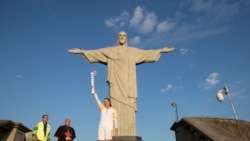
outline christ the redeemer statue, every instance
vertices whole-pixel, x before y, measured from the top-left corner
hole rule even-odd
[[[127,36],[126,32],[122,31],[118,35],[117,44],[116,46],[97,49],[95,50],[81,50],[77,48],[69,49],[69,52],[75,54],[81,54],[85,58],[87,62],[92,63],[99,63],[107,65],[107,81],[109,88],[109,95],[111,99],[112,105],[117,111],[118,117],[119,132],[119,136],[136,136],[136,118],[135,114],[137,110],[137,90],[136,69],[136,65],[149,62],[156,62],[160,57],[162,53],[167,53],[175,50],[173,47],[165,47],[161,49],[151,50],[144,50],[133,47],[128,47]]]

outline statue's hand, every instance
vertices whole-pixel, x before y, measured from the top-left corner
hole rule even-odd
[[[77,54],[81,54],[82,52],[80,49],[76,48],[71,48],[73,49],[69,49],[68,52],[70,53]]]
[[[175,48],[171,47],[165,47],[160,51],[163,53],[165,53],[170,52],[175,50]]]

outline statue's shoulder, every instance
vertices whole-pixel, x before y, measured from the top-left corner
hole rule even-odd
[[[127,48],[135,50],[135,49],[139,49],[137,47],[129,46]]]
[[[104,48],[108,49],[113,49],[117,47],[115,46],[109,46]]]
[[[121,50],[121,47],[115,46],[112,46],[103,48],[100,49],[109,50],[113,50],[113,51],[117,50]],[[123,49],[134,50],[141,50],[138,48],[129,46],[127,47],[122,47]]]
[[[109,50],[114,48],[116,46],[110,46],[106,47],[98,48],[98,50]]]
[[[131,47],[127,47],[131,50],[132,50],[136,51],[143,50],[137,47],[133,47],[129,46]]]

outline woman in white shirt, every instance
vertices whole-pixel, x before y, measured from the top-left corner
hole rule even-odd
[[[98,132],[98,141],[110,141],[112,140],[113,126],[115,129],[115,135],[117,138],[118,134],[118,129],[117,118],[117,114],[116,109],[111,106],[111,102],[109,98],[104,98],[104,104],[101,103],[96,92],[95,88],[93,86],[94,92],[92,93],[98,105],[99,110],[101,111],[101,115]]]

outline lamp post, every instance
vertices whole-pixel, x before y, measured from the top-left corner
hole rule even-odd
[[[171,104],[175,109],[176,118],[176,122],[178,122],[178,117],[177,104],[175,101],[172,101]]]
[[[234,114],[235,119],[238,119],[234,106],[231,99],[231,96],[227,87],[224,87],[220,90],[218,90],[217,95],[216,97],[219,102],[222,102],[224,100],[224,96],[222,95],[227,95],[229,99],[231,106],[232,109]]]

